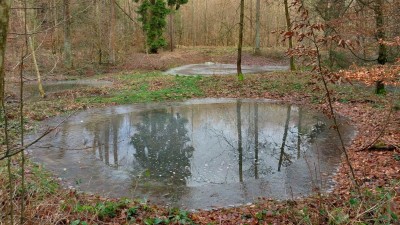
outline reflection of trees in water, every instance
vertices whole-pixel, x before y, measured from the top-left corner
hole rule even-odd
[[[291,106],[288,106],[287,111],[286,119],[284,128],[284,132],[282,141],[280,149],[280,153],[278,167],[278,171],[282,171],[281,170],[282,163],[285,166],[289,166],[292,162],[291,155],[286,153],[285,150],[285,146],[288,133],[289,125],[290,118]]]
[[[86,128],[93,132],[92,153],[100,160],[104,162],[107,166],[111,166],[117,168],[118,168],[119,164],[119,151],[118,147],[119,139],[119,130],[121,126],[123,121],[123,117],[119,116],[115,116],[100,123],[88,123],[92,125]]]
[[[165,110],[159,110],[149,113],[143,113],[143,117],[142,122],[136,125],[136,132],[131,139],[131,142],[137,151],[134,155],[142,170],[149,171],[149,173],[144,173],[150,178],[161,181],[171,182],[175,184],[185,184],[186,182],[185,178],[191,176],[190,167],[190,162],[189,158],[193,155],[194,148],[189,144],[190,140],[185,124],[188,122],[186,118],[181,117],[180,113],[169,113]]]
[[[234,150],[238,165],[239,182],[243,182],[243,177],[253,177],[258,180],[261,174],[263,176],[273,172],[272,165],[268,165],[268,160],[264,157],[260,156],[260,152],[267,152],[267,155],[276,159],[278,163],[277,171],[281,171],[282,167],[289,167],[295,159],[300,158],[302,146],[305,142],[301,132],[302,121],[302,112],[300,108],[298,114],[297,124],[293,126],[289,126],[291,118],[292,106],[287,106],[286,111],[285,120],[282,138],[280,142],[275,142],[271,141],[271,138],[264,135],[266,131],[259,131],[259,104],[256,102],[252,104],[243,104],[239,99],[236,103],[236,124],[237,135],[236,140],[231,140],[225,135],[223,131],[213,130],[214,134]],[[243,110],[248,105],[248,111]],[[261,134],[262,139],[259,138]],[[242,126],[247,124],[247,126]]]
[[[313,131],[319,129],[313,129],[306,127],[302,123],[302,109],[297,110],[291,106],[287,106],[284,119],[284,127],[282,131],[280,141],[273,140],[273,136],[268,135],[268,128],[264,128],[265,122],[263,115],[264,108],[257,102],[249,103],[238,100],[235,105],[235,110],[228,121],[233,124],[236,135],[232,136],[230,130],[222,129],[208,128],[212,135],[226,144],[219,146],[229,153],[239,167],[235,173],[241,182],[246,178],[253,178],[258,179],[290,165],[296,158],[300,158],[301,153],[313,138]],[[128,118],[128,124],[137,124],[131,127],[135,132],[134,136],[129,136],[130,142],[135,149],[134,170],[135,175],[139,175],[144,171],[149,171],[142,174],[153,180],[177,184],[186,184],[186,178],[192,175],[190,161],[194,150],[186,128],[188,120],[180,115],[163,109],[140,113],[142,122],[136,123],[132,116]],[[102,121],[102,123],[94,123],[86,129],[93,134],[93,154],[108,166],[118,167],[120,162],[118,157],[128,157],[118,153],[118,146],[119,138],[125,138],[120,134],[122,125],[127,117],[115,116]],[[292,120],[296,120],[293,124],[289,123]],[[225,118],[230,116],[225,114]]]

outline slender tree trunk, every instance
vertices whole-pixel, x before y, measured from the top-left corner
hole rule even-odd
[[[10,145],[8,139],[8,120],[6,116],[6,112],[4,95],[5,89],[5,69],[4,67],[6,46],[7,38],[9,17],[9,13],[11,1],[7,0],[2,0],[4,1],[0,1],[0,106],[1,114],[5,117],[0,119],[4,125],[4,133],[6,148],[5,154],[8,155],[10,150]],[[8,201],[9,203],[5,205],[6,210],[5,214],[10,216],[9,224],[14,224],[14,211],[13,200],[14,196],[13,191],[14,191],[12,174],[11,173],[11,160],[9,157],[7,160],[8,183],[8,187],[7,191],[9,192],[9,197]]]
[[[100,7],[100,1],[102,0],[96,0],[95,2],[96,6],[95,4],[96,23],[97,39],[97,45],[98,59],[98,63],[101,64],[102,64],[102,42],[101,33],[102,35],[101,28],[101,24]]]
[[[112,121],[111,119],[112,124],[113,136],[113,156],[115,169],[119,167],[118,162],[119,164],[118,157],[118,139],[119,129],[118,121]]]
[[[239,164],[239,181],[242,182],[243,182],[243,155],[242,136],[242,131],[241,112],[241,102],[239,99],[237,102],[237,123],[238,141],[238,152],[239,160],[238,158]]]
[[[241,66],[242,52],[243,37],[244,23],[244,0],[241,0],[240,3],[240,13],[239,32],[239,39],[238,46],[237,65],[237,72],[238,80],[242,80],[244,79]]]
[[[53,27],[52,42],[52,53],[55,54],[57,53],[58,43],[58,38],[57,15],[57,0],[52,0],[51,3],[51,4],[53,8],[53,23],[54,29]]]
[[[384,21],[383,4],[383,0],[376,0],[376,5],[374,10],[376,15],[376,21],[377,37],[378,41],[382,40],[384,41],[386,37],[384,25]],[[384,65],[387,61],[387,49],[385,45],[381,43],[379,44],[378,59],[378,63],[382,65]]]
[[[11,1],[9,0],[3,0],[1,1],[0,2],[0,103],[4,102],[5,81],[5,70],[4,68],[5,56],[7,37],[8,28],[9,16],[9,11],[11,3]]]
[[[255,27],[256,25],[255,32],[255,54],[259,54],[261,53],[260,46],[260,0],[256,0],[256,22]]]
[[[169,42],[170,46],[170,51],[173,52],[174,48],[174,6],[172,6],[174,5],[170,6],[170,11],[171,11],[169,15],[169,32],[170,44]]]
[[[275,31],[278,31],[280,29],[279,24],[279,20],[277,12],[275,10],[276,15],[275,16]],[[275,42],[275,47],[279,47],[280,43],[280,36],[279,32],[276,32],[275,39],[276,37]]]
[[[258,124],[258,103],[256,102],[254,106],[254,130],[255,128],[254,139],[255,143],[254,144],[255,157],[254,164],[255,170],[254,168],[255,175],[255,179],[259,179],[258,171],[259,157],[259,137],[258,133],[259,129]]]
[[[111,0],[110,5],[110,26],[109,45],[109,50],[110,48],[109,57],[109,63],[114,64],[115,64],[116,60],[115,49],[116,44],[115,43],[116,25],[115,5],[115,0]]]
[[[278,171],[281,171],[281,167],[283,163],[283,158],[285,154],[285,152],[284,150],[287,137],[289,125],[290,118],[291,106],[288,106],[287,111],[286,120],[285,124],[283,137],[282,144],[280,150],[280,156],[278,164]]]
[[[250,4],[249,8],[249,12],[250,16],[249,14],[250,31],[249,32],[251,42],[250,40],[250,42],[251,44],[254,40],[253,31],[254,33],[253,17],[253,0],[249,0],[249,4]]]
[[[195,46],[196,33],[195,28],[195,16],[194,18],[195,12],[195,8],[194,1],[192,1],[191,16],[191,31],[192,35],[191,33],[192,39],[192,46]]]
[[[37,62],[35,50],[32,37],[30,35],[28,39],[29,43],[29,46],[31,50],[31,54],[32,58],[36,73],[37,77],[38,87],[40,95],[43,99],[45,97],[45,93],[42,85],[40,72],[39,67]],[[29,30],[27,27],[26,29],[29,34]]]
[[[205,37],[205,41],[204,45],[206,45],[207,47],[208,43],[208,19],[207,15],[208,11],[208,0],[205,0],[205,4],[204,19],[204,25],[205,31],[204,33]]]
[[[71,25],[70,6],[70,0],[63,0],[64,14],[64,65],[67,69],[71,69],[73,64],[72,63],[72,58],[71,39]]]
[[[107,166],[111,165],[110,164],[110,132],[110,121],[107,121],[104,137],[104,161]]]
[[[291,21],[289,11],[288,0],[284,0],[285,13],[287,29],[288,32],[291,32]],[[295,65],[294,58],[292,55],[290,58],[290,68],[293,72],[295,69]],[[289,46],[289,50],[290,50],[294,47],[293,46],[292,36],[289,36],[288,42]]]
[[[299,159],[301,155],[301,134],[302,130],[301,132],[302,122],[302,108],[299,108],[299,112],[298,116],[299,114],[298,123],[298,127],[297,144],[297,158]]]
[[[375,13],[376,25],[377,32],[376,36],[379,42],[378,56],[377,60],[379,64],[384,65],[387,61],[387,47],[380,41],[384,41],[386,39],[386,35],[384,25],[384,21],[383,4],[384,4],[383,0],[376,0],[374,9]],[[377,82],[376,80],[376,91],[375,89],[376,94],[384,94],[385,92],[385,86],[382,80],[378,80]]]

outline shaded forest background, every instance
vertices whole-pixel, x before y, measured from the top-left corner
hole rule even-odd
[[[27,6],[27,29],[32,39],[39,68],[44,76],[67,70],[71,73],[80,75],[91,74],[87,71],[102,65],[122,65],[138,59],[132,55],[146,52],[145,37],[136,12],[140,3],[129,0],[29,0]],[[329,28],[324,31],[326,36],[340,35],[343,40],[349,40],[353,47],[352,52],[341,50],[336,46],[326,46],[326,50],[331,49],[330,59],[332,66],[347,67],[353,62],[360,63],[377,62],[379,41],[378,31],[383,31],[385,40],[391,40],[400,34],[400,0],[339,1],[325,0],[309,0],[305,2],[309,8],[313,22],[325,22]],[[167,51],[185,46],[236,46],[238,41],[239,2],[232,0],[192,0],[167,16],[167,24],[164,35],[168,45],[163,50]],[[287,28],[283,1],[260,0],[260,46],[265,54],[280,57],[287,48],[287,42],[283,40],[282,34]],[[16,72],[25,40],[24,31],[24,1],[14,1],[11,12],[6,65],[7,72]],[[254,49],[256,36],[256,22],[257,0],[245,1],[245,12],[243,45],[249,49]],[[387,61],[393,61],[399,54],[399,47],[389,47]],[[377,6],[381,7],[383,28],[379,30],[377,26],[377,15],[375,10]],[[289,12],[292,22],[296,22],[299,16],[289,5]],[[25,63],[26,69],[34,74],[33,64]],[[67,49],[70,45],[71,54]]]

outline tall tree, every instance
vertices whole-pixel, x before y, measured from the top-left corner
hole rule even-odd
[[[292,27],[290,15],[289,11],[288,0],[284,0],[285,14],[287,30],[288,33],[292,32]],[[290,56],[290,68],[293,72],[295,69],[294,55]],[[289,35],[288,42],[289,46],[289,50],[291,50],[293,48],[293,44],[292,35]]]
[[[64,26],[64,65],[67,69],[71,69],[72,67],[72,57],[71,38],[71,24],[70,5],[70,0],[63,0]]]
[[[5,103],[4,102],[4,98],[5,80],[5,71],[4,67],[5,57],[6,46],[8,27],[9,15],[9,11],[11,3],[11,0],[4,0],[0,1],[0,103]]]
[[[95,3],[94,9],[95,7],[95,15],[96,25],[95,27],[97,39],[96,44],[98,56],[98,63],[101,64],[102,64],[102,56],[103,52],[102,47],[102,36],[101,17],[101,12],[100,8],[101,0],[95,0],[94,5]]]
[[[240,3],[240,13],[239,32],[239,37],[238,46],[237,65],[237,72],[238,80],[243,80],[244,78],[242,71],[241,65],[242,53],[243,36],[244,24],[244,0],[241,0]]]
[[[378,56],[377,60],[378,64],[383,65],[387,62],[388,58],[387,48],[383,41],[385,41],[386,37],[385,27],[384,12],[384,0],[358,0],[358,2],[365,6],[369,8],[373,11],[375,15],[375,19],[376,33],[375,35],[378,42]],[[385,93],[385,88],[384,84],[382,80],[378,80],[377,82],[376,80],[376,88],[375,92],[378,94]]]
[[[137,12],[140,16],[139,21],[143,22],[142,23],[142,28],[146,36],[146,49],[151,53],[158,53],[158,49],[167,45],[167,44],[163,36],[163,32],[166,26],[166,17],[171,11],[166,5],[172,8],[173,6],[177,11],[181,5],[186,4],[189,0],[169,0],[166,2],[163,0],[141,0],[141,3]],[[139,2],[139,0],[135,0],[135,2]]]
[[[110,3],[110,20],[109,47],[109,63],[114,64],[115,64],[116,60],[115,50],[116,46],[115,40],[116,30],[116,18],[115,9],[116,5],[115,0],[111,0]]]
[[[256,18],[255,27],[256,25],[255,32],[255,54],[259,54],[261,53],[260,46],[260,0],[256,0]]]
[[[315,10],[325,22],[326,26],[324,30],[325,37],[327,38],[332,35],[335,29],[332,25],[331,23],[340,18],[344,14],[347,9],[345,0],[318,0],[315,6]],[[336,56],[335,46],[337,45],[331,43],[330,41],[328,48],[328,54],[329,60],[328,58],[329,67],[333,67],[335,63],[336,59],[335,54]]]
[[[187,0],[168,0],[168,5],[170,8],[169,14],[170,12],[169,19],[169,26],[170,46],[170,51],[173,51],[174,47],[174,35],[175,31],[174,26],[174,16],[176,11],[179,10],[180,6],[187,3],[189,1]]]

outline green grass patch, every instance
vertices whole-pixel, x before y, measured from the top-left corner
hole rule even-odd
[[[127,104],[131,103],[154,102],[172,100],[181,100],[193,97],[199,97],[203,96],[203,91],[199,88],[198,83],[202,78],[198,76],[172,76],[164,75],[158,72],[153,72],[151,73],[122,75],[117,81],[121,86],[120,88],[106,96],[97,96],[77,99],[78,102],[104,103]]]

